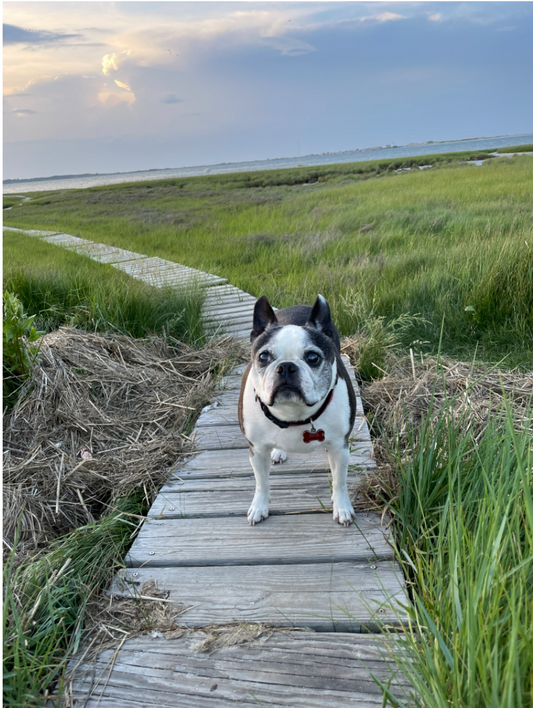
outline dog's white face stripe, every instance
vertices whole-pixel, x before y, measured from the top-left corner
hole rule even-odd
[[[308,338],[305,331],[302,327],[294,325],[287,325],[281,329],[273,340],[275,347],[276,358],[281,361],[294,361],[300,358],[308,343]]]

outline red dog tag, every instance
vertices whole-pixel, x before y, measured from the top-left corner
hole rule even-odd
[[[324,431],[320,429],[315,431],[304,431],[303,436],[304,443],[308,443],[315,440],[321,442],[325,440],[325,435]]]

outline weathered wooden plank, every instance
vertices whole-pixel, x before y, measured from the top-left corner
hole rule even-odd
[[[222,516],[242,516],[246,514],[252,500],[255,489],[255,479],[251,477],[238,479],[214,480],[207,483],[204,479],[203,489],[194,489],[194,480],[188,480],[175,491],[160,493],[154,502],[149,513],[150,518],[206,518]],[[331,491],[329,477],[324,475],[317,479],[310,479],[302,475],[273,476],[271,487],[270,514],[284,514],[296,512],[325,510],[331,508]],[[358,481],[360,477],[351,473],[349,481],[350,485]]]
[[[175,282],[178,283],[183,277],[183,282],[188,282],[190,278],[186,275],[213,283],[217,282],[220,283],[227,282],[225,278],[210,274],[170,261],[156,257],[148,257],[142,260],[133,261],[126,263],[118,263],[113,266],[118,269],[123,270],[133,277],[157,284],[161,285],[161,283],[172,284],[169,279],[163,281],[164,276],[170,276],[171,272],[175,277]]]
[[[206,427],[232,425],[238,424],[238,412],[236,406],[225,406],[216,401],[214,406],[202,412],[196,423],[196,429]]]
[[[147,273],[154,269],[160,269],[170,264],[173,265],[180,265],[158,257],[148,257],[141,262],[137,262],[137,261],[129,263],[116,265],[117,269],[123,270],[129,274],[134,274]]]
[[[39,230],[26,230],[10,227],[4,226],[4,230],[18,231],[23,233],[28,236],[33,237],[39,237],[57,234],[58,232],[47,231]]]
[[[146,274],[141,274],[133,277],[144,281],[155,287],[162,287],[175,286],[179,287],[196,285],[201,286],[211,285],[217,282],[223,282],[224,279],[199,272],[182,277],[171,272],[167,272],[167,274],[154,273]]]
[[[255,488],[255,480],[250,469],[250,476],[246,477],[205,478],[201,479],[195,478],[183,478],[183,481],[176,481],[176,485],[172,489],[161,493],[162,498],[168,500],[173,499],[175,493],[202,492],[220,492],[232,490],[236,493],[240,490],[253,492]],[[315,490],[318,495],[320,489],[330,489],[329,483],[330,475],[325,472],[321,474],[314,473],[309,475],[299,474],[278,474],[270,476],[271,490],[276,494],[280,491],[290,490],[310,494]],[[348,473],[348,484],[356,484],[361,478],[362,474],[350,469]],[[275,465],[283,472],[283,465]]]
[[[56,245],[61,246],[70,250],[71,248],[84,245],[88,245],[92,243],[92,242],[78,237],[62,233],[57,233],[54,235],[50,235],[40,240]]]
[[[199,453],[190,458],[187,462],[173,470],[166,485],[164,485],[163,490],[172,489],[178,479],[195,479],[245,477],[252,475],[248,450],[242,449],[228,449],[224,450],[207,450]],[[284,463],[271,466],[271,475],[284,474],[300,474],[313,475],[326,474],[329,470],[329,461],[326,453],[322,451],[311,453],[287,453],[287,459]],[[375,462],[369,457],[368,450],[360,449],[352,452],[350,456],[350,467],[360,470],[370,470],[375,468]]]
[[[246,304],[238,304],[233,307],[220,310],[213,308],[208,309],[204,308],[201,314],[202,320],[206,323],[210,323],[218,321],[222,318],[226,318],[230,317],[233,318],[241,316],[253,316],[253,307]]]
[[[249,338],[253,325],[253,321],[250,319],[249,323],[239,323],[234,325],[230,322],[224,322],[215,327],[211,327],[206,325],[205,329],[209,334],[230,335],[239,338]]]
[[[180,465],[173,470],[167,482],[163,487],[161,491],[169,491],[176,488],[180,484],[181,480],[196,479],[247,477],[252,475],[252,470],[248,450],[242,449],[208,450],[193,456],[185,463]],[[326,474],[329,469],[329,461],[326,453],[318,451],[313,453],[288,453],[287,460],[282,464],[272,465],[271,470],[271,476],[279,474],[298,474],[315,475]],[[363,449],[350,453],[350,466],[362,470],[372,470],[375,465],[374,461],[369,457],[368,450]]]
[[[238,425],[227,425],[218,427],[204,427],[196,429],[194,439],[195,448],[199,450],[205,450],[210,449],[214,450],[229,449],[248,449],[249,446]]]
[[[204,301],[207,308],[230,308],[236,305],[254,306],[256,301],[254,297],[240,291],[236,292],[233,292],[211,295]]]
[[[101,653],[95,663],[79,666],[72,684],[72,695],[87,708],[128,708],[132,705],[149,708],[227,708],[233,706],[252,708],[263,706],[270,708],[376,708],[383,705],[382,693],[370,673],[386,683],[391,682],[392,690],[402,697],[406,689],[406,681],[390,664],[383,642],[370,635],[275,631],[272,636],[246,645],[223,647],[211,654],[196,652],[195,648],[206,635],[198,631],[174,640],[142,636],[125,642],[117,655],[113,649]],[[401,651],[401,637],[397,646]]]
[[[408,618],[400,605],[405,599],[405,584],[400,566],[390,561],[381,562],[267,566],[159,568],[141,568],[123,571],[114,581],[110,590],[113,595],[138,597],[143,584],[148,581],[155,581],[159,591],[165,591],[165,598],[190,608],[180,615],[180,623],[188,627],[201,627],[209,624],[256,623],[285,627],[302,626],[321,632],[340,631],[344,632],[379,631],[383,625],[397,625]]]
[[[220,489],[213,489],[222,481],[226,483],[238,481],[234,479],[220,480],[197,480],[205,485],[203,490],[199,491],[184,490],[159,493],[148,514],[148,518],[159,520],[164,519],[201,518],[210,519],[225,516],[246,516],[255,492],[255,477],[238,478],[239,484]],[[292,483],[288,487],[276,488],[277,474],[271,478],[270,515],[305,513],[332,513],[332,506],[329,476],[316,485],[310,484],[304,475],[288,476]],[[361,476],[350,474],[348,484],[348,490],[351,498],[355,498],[361,482]]]
[[[210,295],[205,299],[206,307],[212,308],[219,307],[219,308],[232,307],[235,305],[248,305],[252,306],[255,305],[256,299],[240,291],[232,292]]]
[[[218,323],[220,326],[224,326],[227,331],[235,332],[236,331],[248,330],[248,335],[251,332],[253,324],[253,312],[250,311],[250,314],[244,316],[238,320],[232,321],[229,317],[222,322]],[[210,322],[205,326],[209,329],[213,329],[215,328]]]
[[[228,283],[227,285],[221,286],[211,293],[210,296],[214,298],[227,296],[228,295],[237,295],[244,298],[255,298],[247,292],[243,291],[235,286]]]
[[[108,254],[102,254],[98,256],[95,260],[104,263],[115,263],[131,261],[136,260],[141,260],[147,258],[147,256],[143,254],[136,253],[119,248],[115,248]]]
[[[154,520],[145,521],[142,532],[134,542],[126,559],[126,567],[148,566],[153,567],[242,565],[264,565],[343,562],[360,562],[374,558],[382,560],[392,559],[392,550],[388,542],[388,530],[380,526],[379,515],[371,514],[365,516],[357,513],[354,523],[348,528],[334,522],[329,514],[304,514],[287,516],[273,516],[255,526],[249,526],[245,517],[222,517],[213,522],[206,523],[204,519]]]
[[[249,325],[251,330],[253,323],[253,308],[248,308],[242,312],[226,313],[219,316],[218,321],[217,319],[205,320],[206,327],[213,329],[223,323],[225,327],[232,327],[238,324],[242,324],[243,328]]]
[[[89,242],[77,246],[77,245],[70,249],[81,255],[89,256],[94,259],[96,259],[95,257],[100,255],[109,254],[113,251],[112,247],[107,246],[103,244]]]
[[[173,275],[177,278],[180,278],[184,280],[188,280],[192,277],[201,275],[206,276],[216,277],[216,276],[194,269],[181,266],[180,264],[168,262],[166,265],[152,268],[145,274],[149,274],[155,277],[160,276]]]
[[[220,380],[217,385],[217,390],[225,391],[228,390],[239,391],[241,386],[242,378],[242,373],[240,374],[230,374],[223,376]]]

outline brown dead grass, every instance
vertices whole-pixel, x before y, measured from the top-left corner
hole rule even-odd
[[[473,430],[476,440],[480,439],[486,428],[488,421],[502,414],[506,404],[512,409],[517,430],[531,424],[531,411],[533,404],[533,372],[517,370],[507,371],[479,364],[458,361],[446,358],[424,357],[415,353],[411,356],[389,354],[383,378],[359,382],[362,400],[372,436],[377,469],[350,492],[357,511],[383,511],[385,500],[392,500],[400,490],[394,464],[389,451],[394,449],[408,459],[422,420],[434,416],[443,410],[457,420],[469,420],[464,429],[465,434]],[[359,348],[357,340],[344,340],[342,348],[357,371]]]
[[[158,338],[138,340],[123,336],[92,334],[69,328],[64,328],[43,337],[38,363],[17,404],[4,420],[4,533],[11,542],[19,525],[19,550],[36,547],[69,530],[91,521],[116,498],[143,487],[148,498],[153,487],[161,484],[177,461],[191,451],[192,445],[186,433],[200,409],[208,402],[216,374],[242,360],[242,348],[229,337],[213,340],[203,349],[195,350],[179,342]]]

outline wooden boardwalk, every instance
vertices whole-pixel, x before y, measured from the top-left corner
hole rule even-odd
[[[125,708],[130,705],[197,708],[243,706],[330,708],[382,706],[382,695],[371,674],[401,690],[406,687],[387,661],[382,641],[373,632],[398,625],[404,619],[405,583],[388,541],[388,533],[377,514],[359,513],[351,528],[332,522],[327,455],[320,453],[289,455],[286,463],[272,467],[270,518],[254,527],[247,524],[246,512],[253,496],[254,482],[245,442],[238,428],[236,405],[242,367],[220,382],[215,401],[202,412],[193,434],[198,453],[175,469],[157,497],[144,524],[127,557],[126,567],[115,580],[109,592],[118,597],[141,596],[146,582],[154,583],[179,610],[178,622],[191,630],[177,639],[146,635],[125,642],[118,652],[110,650],[76,669],[71,688],[72,696],[89,708]],[[195,648],[210,630],[233,625],[265,625],[271,630],[257,640],[238,646],[224,646],[204,655]],[[353,485],[374,466],[370,436],[358,396],[358,415],[353,429],[349,482]]]
[[[27,230],[4,226],[4,231],[22,233],[28,236],[38,238],[49,243],[86,256],[96,261],[107,264],[155,287],[170,287],[197,286],[206,288],[202,316],[208,334],[224,333],[229,334],[240,340],[248,340],[252,324],[252,315],[255,298],[232,285],[227,284],[227,279],[157,257],[152,257],[63,233],[39,230]]]
[[[218,387],[215,400],[200,415],[193,433],[196,453],[174,470],[158,495],[126,559],[126,567],[115,579],[109,593],[121,597],[141,597],[146,582],[155,583],[179,614],[177,621],[187,630],[176,640],[157,633],[126,640],[119,649],[102,652],[95,660],[76,667],[71,678],[70,691],[73,703],[88,708],[127,708],[131,706],[215,708],[238,706],[329,708],[382,706],[384,700],[372,674],[402,693],[403,681],[388,663],[378,632],[385,626],[395,628],[405,619],[406,592],[404,579],[389,542],[389,531],[378,514],[360,512],[348,529],[333,522],[328,461],[325,453],[289,454],[286,462],[272,468],[270,517],[252,528],[245,517],[254,493],[254,480],[245,441],[237,425],[237,401],[243,367],[237,367]],[[175,264],[61,234],[33,232],[34,236],[108,263],[154,285],[200,282],[207,287],[203,316],[213,332],[222,327],[242,340],[249,337],[255,299],[217,277]],[[354,485],[374,467],[371,441],[360,398],[357,394],[357,415],[351,439],[349,485]],[[204,636],[220,627],[268,627],[255,641],[223,646],[208,654],[195,649]],[[358,393],[352,369],[348,369]]]

